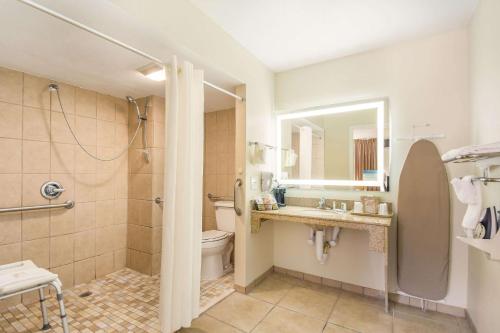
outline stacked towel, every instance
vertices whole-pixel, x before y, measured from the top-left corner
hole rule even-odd
[[[285,150],[283,166],[286,167],[294,167],[296,163],[298,156],[293,149],[287,149]]]
[[[252,164],[265,164],[267,159],[267,148],[264,144],[258,143],[256,143],[252,145],[253,147],[253,151],[251,151],[251,160]]]
[[[455,158],[461,156],[479,154],[485,154],[500,153],[500,141],[495,143],[488,144],[482,145],[475,145],[463,147],[451,150],[442,155],[442,160],[445,161],[453,160]]]
[[[463,218],[462,225],[468,238],[473,238],[474,229],[481,219],[482,211],[482,200],[480,184],[471,180],[475,177],[473,176],[467,176],[460,178],[455,178],[451,181],[457,197],[461,202],[468,205],[467,210]]]

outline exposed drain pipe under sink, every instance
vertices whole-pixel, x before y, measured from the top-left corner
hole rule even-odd
[[[316,259],[318,260],[320,264],[324,264],[328,257],[328,252],[331,247],[336,246],[340,229],[339,227],[335,227],[331,228],[325,228],[321,230],[317,230],[310,228],[308,243],[311,245],[315,244]]]

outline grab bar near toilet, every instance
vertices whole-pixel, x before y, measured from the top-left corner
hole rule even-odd
[[[242,215],[242,211],[240,207],[239,208],[239,203],[237,198],[239,197],[238,192],[242,185],[242,180],[239,178],[235,180],[234,187],[234,210],[237,216],[241,216]]]

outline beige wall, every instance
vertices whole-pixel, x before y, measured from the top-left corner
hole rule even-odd
[[[419,40],[402,43],[389,47],[277,74],[275,87],[277,111],[290,111],[304,108],[384,97],[388,98],[392,129],[391,192],[382,196],[385,200],[397,203],[397,192],[399,175],[411,143],[394,139],[411,135],[412,124],[431,123],[430,133],[445,133],[446,139],[435,141],[440,153],[469,143],[468,76],[468,32],[463,29]],[[314,249],[306,244],[307,234],[306,226],[274,223],[274,265],[377,289],[383,289],[383,259],[381,255],[367,251],[367,234],[345,230],[341,231],[339,245],[330,251],[332,256],[325,265],[318,264],[314,257]],[[458,242],[454,236],[462,234],[461,223],[464,207],[452,196],[451,260],[449,290],[445,303],[462,307],[466,307],[467,263],[467,250],[464,244]],[[397,290],[395,263],[395,228],[391,229],[390,268],[390,290]],[[360,197],[360,192],[328,191],[327,196],[333,198],[355,199]],[[448,168],[449,178],[465,175],[469,167],[456,165]],[[326,194],[322,191],[292,191],[288,193],[316,198]],[[416,134],[427,134],[423,131]]]
[[[50,94],[48,88],[50,80],[6,69],[0,68],[0,162],[0,183],[2,187],[0,207],[12,207],[42,204],[50,204],[40,194],[40,186],[47,180],[58,180],[66,190],[59,198],[50,203],[60,203],[70,199],[76,201],[75,207],[69,210],[63,209],[7,214],[0,215],[0,264],[29,259],[39,266],[50,269],[59,275],[65,288],[108,274],[125,266],[127,191],[127,154],[115,162],[97,162],[86,155],[76,144],[67,127],[54,94]],[[60,84],[62,102],[69,119],[83,145],[91,152],[101,157],[110,157],[127,146],[127,101],[71,86]],[[32,300],[32,295],[23,296],[25,301]],[[18,302],[19,298],[12,298],[9,302]]]
[[[140,113],[145,114],[145,106],[148,102],[148,110],[146,126],[146,145],[144,144],[143,125],[142,125],[137,137],[130,149],[128,155],[129,172],[127,244],[127,267],[131,268],[145,274],[158,274],[160,270],[160,262],[162,227],[162,205],[158,205],[153,201],[157,197],[163,198],[164,149],[165,135],[165,98],[154,96],[137,99]],[[129,141],[131,140],[137,127],[137,113],[135,107],[129,105]],[[147,147],[149,154],[149,159],[145,159],[143,147]]]
[[[229,109],[213,112],[205,113],[204,117],[205,121],[204,132],[205,143],[204,150],[204,172],[203,177],[204,181],[203,204],[203,230],[212,230],[217,229],[215,217],[215,212],[213,204],[207,197],[208,192],[218,196],[233,197],[233,186],[235,179],[235,109]]]
[[[471,85],[472,138],[473,143],[480,144],[496,142],[500,141],[500,46],[498,38],[500,33],[500,2],[496,0],[481,0],[471,23],[470,33],[471,45],[470,73]],[[485,254],[470,247],[469,250],[468,311],[479,333],[491,333],[500,331],[500,320],[499,316],[500,300],[500,262],[489,260]],[[497,183],[482,187],[485,200],[484,206],[495,205],[499,209],[500,187]],[[491,177],[500,177],[500,172],[498,167],[491,173]],[[476,170],[477,175],[481,172]]]
[[[133,0],[113,0],[111,1],[143,24],[149,26],[164,39],[165,45],[158,45],[157,56],[164,56],[165,46],[171,47],[177,54],[185,55],[191,60],[203,65],[203,69],[225,73],[244,84],[239,91],[247,96],[246,103],[241,109],[245,117],[246,138],[242,138],[245,143],[249,141],[260,141],[271,145],[275,145],[274,124],[272,117],[274,102],[273,73],[236,41],[189,1],[181,0],[151,0],[143,3]],[[273,224],[266,224],[259,234],[250,234],[250,211],[246,208],[242,219],[238,219],[235,255],[236,266],[235,280],[238,285],[245,286],[263,273],[273,265],[272,251],[273,247]],[[272,158],[265,166],[251,166],[247,158],[246,167],[237,168],[235,176],[244,178],[244,185],[249,184],[251,177],[259,177],[259,172],[264,170],[273,171],[274,162]],[[247,203],[259,193],[259,189],[252,190],[250,186],[244,186]]]

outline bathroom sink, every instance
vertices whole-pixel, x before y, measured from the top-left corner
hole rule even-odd
[[[312,208],[310,209],[305,209],[300,212],[303,212],[304,214],[317,215],[328,215],[330,216],[334,214],[344,214],[345,212],[339,210],[335,210],[329,209],[328,210],[324,209],[318,209]]]

